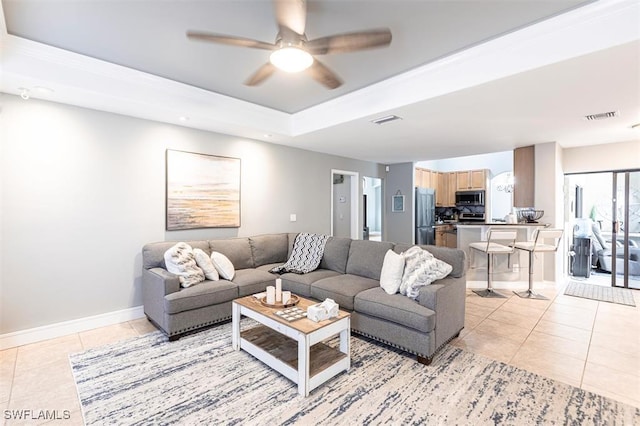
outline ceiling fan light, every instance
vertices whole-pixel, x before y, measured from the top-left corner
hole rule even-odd
[[[313,57],[309,53],[302,49],[295,47],[283,47],[273,52],[270,56],[270,61],[273,65],[282,70],[291,73],[303,71],[312,65],[313,61]]]

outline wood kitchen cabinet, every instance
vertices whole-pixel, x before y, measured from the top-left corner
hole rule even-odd
[[[458,191],[473,190],[486,190],[487,170],[483,169],[478,170],[460,171],[456,172],[456,187]]]
[[[438,246],[442,247],[446,246],[446,242],[445,231],[446,226],[444,225],[440,225],[442,226],[436,226],[435,231],[435,245]]]
[[[446,173],[441,172],[437,172],[437,176],[436,199],[436,207],[443,207],[447,206],[448,190],[448,182],[446,178]]]
[[[439,181],[439,172],[431,170],[419,168],[415,168],[415,185],[419,187],[435,189],[437,194],[438,185]]]
[[[515,149],[513,154],[514,164],[513,163],[514,178],[513,203],[514,207],[533,207],[535,195],[535,146],[528,146]]]
[[[416,168],[415,171],[415,185],[418,187],[427,188],[431,188],[431,171],[426,169]]]
[[[443,247],[456,248],[457,246],[457,236],[453,229],[453,225],[438,225],[435,229],[435,245]]]
[[[432,170],[420,168],[415,168],[415,185],[424,188],[431,188],[435,190],[436,198],[436,206],[441,207],[455,207],[455,193],[457,189],[457,172],[439,172]]]
[[[447,190],[447,198],[445,206],[450,207],[455,206],[455,193],[457,189],[457,172],[446,172]]]

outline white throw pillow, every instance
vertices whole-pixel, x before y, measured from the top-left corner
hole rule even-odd
[[[391,248],[385,255],[381,272],[380,285],[388,294],[394,294],[398,292],[400,288],[402,280],[404,268],[405,268],[405,260],[403,255],[395,253]]]
[[[206,278],[209,280],[215,281],[219,280],[219,274],[212,262],[211,258],[201,249],[197,248],[193,250],[194,256],[198,267],[202,269]]]
[[[185,288],[203,281],[206,279],[204,273],[197,265],[191,246],[181,241],[169,249],[164,254],[165,265],[168,271],[178,276],[179,278],[180,285]]]
[[[214,251],[211,255],[211,259],[213,264],[215,268],[218,272],[221,278],[228,280],[232,280],[235,275],[234,267],[232,263],[224,254]]]
[[[400,288],[400,292],[405,295],[414,299],[417,298],[420,287],[431,284],[432,282],[446,277],[452,270],[452,266],[434,257],[431,253],[416,246],[415,246],[403,253],[405,260],[405,267]]]

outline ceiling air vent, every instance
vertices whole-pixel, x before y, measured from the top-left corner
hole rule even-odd
[[[583,116],[586,121],[592,121],[605,119],[617,117],[619,116],[619,112],[617,111],[613,111],[609,112],[601,113]]]
[[[402,120],[402,118],[398,116],[394,115],[390,115],[382,117],[371,120],[372,123],[380,125],[385,124],[392,121],[398,120]]]

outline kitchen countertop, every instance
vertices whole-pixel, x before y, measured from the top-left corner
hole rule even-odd
[[[527,223],[525,222],[521,223],[511,224],[504,222],[459,222],[455,224],[457,227],[464,226],[469,226],[473,227],[482,226],[510,226],[512,227],[529,226],[547,227],[550,225],[546,223]]]
[[[547,227],[550,225],[546,223],[523,223],[509,224],[505,222],[471,222],[473,221],[465,222],[458,222],[452,221],[454,222],[444,222],[440,223],[436,222],[433,227],[446,226],[453,225],[457,227],[460,226],[542,226]]]

